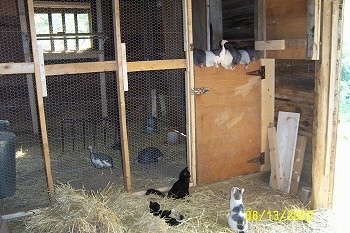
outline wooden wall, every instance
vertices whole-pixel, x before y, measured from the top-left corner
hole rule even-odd
[[[222,7],[223,29],[223,38],[231,40],[254,40],[254,0],[222,0]]]
[[[13,0],[2,0],[0,3],[0,41],[2,42],[6,41],[11,43],[0,43],[0,48],[1,54],[0,59],[0,63],[13,62],[23,62],[24,60],[22,41],[22,37],[19,18],[18,15],[17,3]]]
[[[311,183],[312,157],[312,144],[314,109],[314,91],[316,72],[316,66],[315,61],[297,60],[276,60],[276,65],[275,108],[275,123],[277,124],[278,111],[288,111],[300,113],[299,134],[307,137],[307,142],[301,177],[301,182],[310,185]]]

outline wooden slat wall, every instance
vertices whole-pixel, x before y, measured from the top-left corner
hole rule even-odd
[[[254,0],[223,0],[222,3],[223,32],[224,39],[237,40],[248,40],[246,39],[254,40]]]
[[[276,72],[275,115],[275,122],[277,122],[278,111],[287,111],[300,113],[299,134],[307,137],[307,144],[301,176],[301,182],[307,184],[311,185],[312,155],[312,139],[313,129],[314,107],[314,96],[313,92],[315,84],[315,61],[297,60],[276,60]]]

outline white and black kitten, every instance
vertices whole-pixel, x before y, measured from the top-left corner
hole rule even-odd
[[[189,188],[190,178],[191,176],[189,170],[188,172],[188,167],[185,167],[179,174],[179,179],[173,184],[172,188],[168,191],[167,195],[160,191],[155,189],[148,189],[145,194],[147,195],[152,194],[161,195],[159,196],[165,197],[165,196],[173,198],[178,199],[184,198],[185,196],[189,195]]]
[[[227,219],[228,219],[228,223],[231,229],[239,233],[243,233],[247,232],[248,228],[248,223],[246,218],[246,214],[244,206],[242,197],[244,190],[244,188],[234,187],[233,186],[231,190],[230,205],[230,213]]]
[[[159,216],[160,218],[164,218],[166,223],[171,226],[176,226],[180,224],[184,221],[184,216],[182,215],[180,215],[180,219],[176,219],[176,218],[169,216],[175,211],[174,209],[166,210],[161,210],[160,204],[157,202],[150,201],[149,207],[150,209],[150,213],[151,213],[155,216]]]

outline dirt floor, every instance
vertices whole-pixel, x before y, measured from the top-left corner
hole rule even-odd
[[[76,125],[75,134],[73,138],[71,129],[65,129],[64,146],[60,130],[60,124],[58,123],[55,129],[49,129],[49,143],[51,167],[52,176],[55,184],[68,183],[77,189],[82,188],[89,190],[95,190],[102,189],[111,182],[123,189],[124,183],[123,169],[121,151],[110,147],[115,144],[116,139],[114,125],[107,125],[104,127],[98,127],[96,132],[92,126],[86,123],[85,136],[80,125]],[[156,132],[151,134],[145,132],[143,122],[131,122],[128,129],[129,143],[129,150],[131,166],[132,189],[143,189],[147,187],[164,186],[168,186],[175,182],[178,176],[178,171],[187,166],[187,156],[186,137],[179,136],[177,144],[169,144],[166,142],[167,138],[167,133],[172,130],[164,124],[159,123]],[[7,214],[49,206],[49,197],[47,189],[46,173],[41,146],[41,142],[38,136],[23,133],[17,135],[16,152],[16,193],[12,196],[0,199],[0,213]],[[87,148],[88,145],[93,145],[97,151],[112,156],[114,161],[114,167],[111,174],[110,170],[102,171],[93,167],[90,160],[89,152]],[[157,163],[147,164],[138,164],[137,159],[139,151],[149,146],[156,147],[161,151],[163,155]]]

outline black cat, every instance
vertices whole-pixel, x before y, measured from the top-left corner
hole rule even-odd
[[[172,188],[168,191],[167,195],[160,191],[155,189],[148,189],[145,194],[147,195],[152,194],[161,195],[159,196],[165,197],[165,196],[173,198],[178,199],[184,198],[185,196],[189,195],[189,188],[190,178],[191,176],[189,170],[188,172],[188,167],[185,167],[179,174],[179,179],[173,184]]]
[[[175,211],[174,209],[168,210],[161,210],[160,206],[161,205],[157,202],[150,201],[149,207],[150,209],[150,213],[151,213],[155,216],[159,216],[160,218],[164,218],[166,223],[171,226],[176,226],[180,224],[184,221],[184,216],[182,215],[180,215],[180,219],[178,219],[169,216]]]

